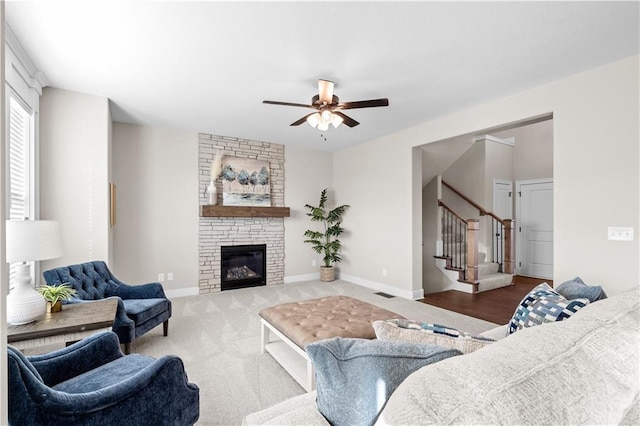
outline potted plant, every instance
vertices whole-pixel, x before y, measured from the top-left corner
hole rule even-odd
[[[349,205],[341,205],[327,212],[326,207],[327,195],[326,187],[321,193],[319,205],[317,207],[307,204],[305,206],[310,212],[306,214],[311,218],[311,222],[322,222],[324,228],[324,232],[308,230],[303,235],[308,238],[305,242],[312,244],[312,249],[316,252],[323,255],[323,260],[324,264],[320,269],[320,280],[326,282],[335,280],[335,269],[333,264],[342,261],[339,252],[341,248],[341,242],[337,237],[345,231],[341,226],[342,217]]]
[[[71,287],[67,283],[59,285],[45,285],[38,288],[38,290],[43,296],[47,302],[47,311],[52,313],[61,311],[62,307],[62,301],[71,299],[77,292]]]

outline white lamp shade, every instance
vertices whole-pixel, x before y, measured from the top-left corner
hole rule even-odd
[[[8,263],[34,261],[50,259],[62,256],[62,252],[59,223],[57,221],[43,220],[8,220],[6,223],[6,257]]]

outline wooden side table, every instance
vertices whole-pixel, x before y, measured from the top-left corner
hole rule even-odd
[[[21,350],[53,344],[72,342],[77,341],[101,331],[110,331],[115,318],[117,307],[117,298],[113,297],[100,300],[64,305],[62,311],[55,313],[46,313],[44,317],[31,323],[22,325],[8,325],[8,334],[7,343]]]

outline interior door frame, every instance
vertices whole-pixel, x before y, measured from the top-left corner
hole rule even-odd
[[[524,251],[522,246],[523,242],[523,238],[520,238],[520,232],[515,231],[516,239],[516,245],[515,243],[516,250],[514,258],[515,259],[514,266],[514,273],[517,275],[521,275],[522,269],[522,254]],[[516,193],[521,193],[521,185],[533,184],[554,183],[553,176],[548,178],[520,180],[515,180],[515,187]],[[515,227],[519,230],[521,222],[521,197],[515,197],[516,219]]]

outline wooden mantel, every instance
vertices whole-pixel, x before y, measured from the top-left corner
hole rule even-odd
[[[267,207],[245,206],[232,206],[210,205],[200,205],[200,217],[290,217],[290,207]]]

